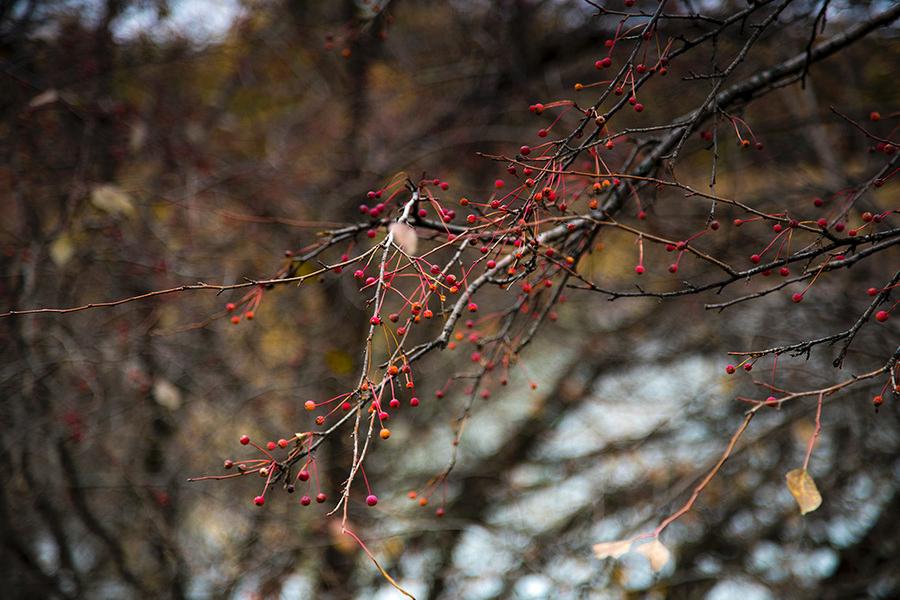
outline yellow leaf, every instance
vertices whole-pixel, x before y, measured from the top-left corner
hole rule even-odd
[[[110,184],[96,185],[92,190],[91,197],[91,203],[97,208],[105,212],[112,214],[122,213],[131,216],[134,214],[134,207],[128,194],[117,186]]]
[[[822,504],[822,498],[813,479],[805,469],[799,468],[789,471],[786,475],[787,487],[799,505],[800,512],[804,515],[817,509]]]
[[[629,539],[630,540],[619,540],[594,544],[593,549],[595,554],[598,559],[613,558],[618,558],[625,554],[630,550],[633,540]]]
[[[75,248],[72,240],[69,235],[64,233],[52,243],[49,250],[51,258],[57,266],[62,267],[71,260],[75,252]]]
[[[670,559],[671,553],[667,547],[655,538],[653,541],[638,546],[635,551],[647,557],[650,561],[651,569],[655,572],[659,572]]]

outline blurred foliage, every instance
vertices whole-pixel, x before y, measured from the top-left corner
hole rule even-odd
[[[594,76],[592,62],[615,24],[578,0],[394,0],[382,12],[361,1],[247,0],[227,5],[234,17],[228,29],[208,39],[165,26],[189,2],[0,0],[0,197],[5,214],[0,232],[0,310],[107,301],[200,281],[226,283],[268,277],[283,264],[284,251],[304,248],[331,224],[352,222],[364,194],[402,171],[451,181],[453,195],[485,195],[498,167],[475,153],[505,152],[536,136],[528,104],[573,95],[572,84]],[[802,463],[815,404],[800,403],[764,415],[695,508],[669,530],[673,559],[655,576],[642,556],[602,562],[592,557],[591,546],[657,522],[681,503],[727,442],[745,408],[732,399],[750,386],[721,374],[726,350],[771,344],[811,330],[827,333],[847,327],[866,306],[865,287],[880,284],[900,260],[895,252],[883,255],[887,264],[861,265],[839,282],[821,281],[816,305],[797,315],[781,297],[722,314],[704,311],[701,302],[606,301],[573,293],[513,373],[509,387],[476,407],[457,470],[425,510],[404,499],[445,465],[463,393],[432,399],[451,371],[465,363],[446,351],[419,368],[423,407],[392,427],[394,434],[367,462],[368,477],[381,496],[377,510],[352,504],[350,521],[390,572],[420,598],[799,598],[896,597],[900,592],[897,403],[873,413],[867,388],[826,403],[822,432],[810,468],[823,497],[823,507],[801,519],[783,478]],[[254,321],[231,326],[222,307],[241,294],[177,293],[104,310],[0,320],[2,459],[0,578],[7,598],[389,598],[398,597],[321,506],[300,507],[295,498],[277,493],[261,511],[251,505],[259,481],[185,483],[188,476],[218,471],[222,459],[240,454],[239,435],[272,440],[312,426],[302,403],[332,397],[354,386],[368,317],[347,273],[266,292]],[[728,196],[795,199],[835,193],[873,172],[867,140],[829,115],[829,104],[860,118],[871,110],[896,111],[900,45],[893,27],[812,68],[807,86],[781,89],[743,114],[767,149],[751,155],[722,144],[717,191]],[[649,84],[648,114],[664,123],[699,103],[708,90],[681,77],[709,70],[711,47],[686,58],[667,79]],[[787,25],[770,36],[734,74],[739,79],[805,48],[816,3],[798,2],[782,17]],[[611,233],[584,262],[585,271],[620,289],[633,284],[634,238]],[[680,204],[676,193],[649,198],[651,225],[680,240],[703,222],[706,207]],[[348,437],[333,436],[318,454],[323,489],[333,498],[347,473]],[[845,373],[857,372],[897,340],[896,324],[861,332]],[[834,382],[827,355],[778,365],[797,388]],[[709,152],[700,143],[687,145],[678,167],[680,181],[703,188],[709,180]],[[881,8],[880,3],[832,2],[828,33]],[[742,254],[753,234],[730,228],[709,245],[719,255]],[[863,207],[891,208],[897,184],[867,196]],[[744,33],[718,39],[719,56],[734,54]],[[728,14],[742,2],[695,3],[717,14]],[[647,264],[665,264],[664,251],[648,248]],[[128,20],[154,21],[135,33]],[[668,285],[661,274],[647,276],[650,283]]]

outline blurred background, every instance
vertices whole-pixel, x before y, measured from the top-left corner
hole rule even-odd
[[[486,197],[503,168],[475,153],[512,153],[551,121],[528,113],[529,104],[573,97],[573,84],[597,78],[593,65],[618,22],[579,0],[397,0],[382,7],[356,0],[0,0],[0,309],[76,306],[199,281],[228,283],[269,276],[283,265],[284,252],[310,245],[319,230],[358,219],[357,205],[399,172],[448,180],[452,196]],[[674,558],[656,575],[639,554],[605,562],[592,557],[591,545],[650,529],[679,506],[721,453],[747,407],[735,395],[759,395],[748,375],[725,376],[726,351],[762,348],[847,329],[869,303],[865,288],[885,285],[900,263],[897,247],[847,271],[821,278],[800,309],[782,292],[717,313],[702,306],[757,289],[742,283],[722,295],[657,301],[604,298],[574,289],[492,398],[476,403],[455,471],[424,508],[405,497],[446,466],[465,390],[451,388],[441,401],[433,395],[468,358],[464,348],[431,356],[417,369],[421,409],[404,412],[365,464],[379,506],[351,503],[349,521],[387,570],[418,598],[888,598],[900,596],[900,421],[892,399],[875,412],[870,399],[882,382],[860,385],[827,401],[810,469],[825,499],[820,509],[802,518],[784,484],[784,473],[801,464],[814,423],[814,398],[762,412],[693,510],[664,533]],[[4,598],[400,598],[321,506],[301,507],[294,496],[273,493],[262,510],[251,505],[260,480],[186,483],[187,477],[220,472],[223,459],[248,456],[237,438],[276,439],[313,427],[302,403],[341,394],[356,385],[368,315],[351,276],[268,291],[253,322],[232,326],[221,309],[242,295],[190,291],[99,310],[0,319],[0,534],[0,579]],[[866,138],[828,111],[831,104],[857,119],[898,110],[899,30],[889,26],[812,68],[805,85],[777,89],[742,113],[766,150],[743,153],[731,139],[719,146],[718,193],[754,203],[811,207],[814,195],[832,199],[885,164]],[[737,26],[672,65],[669,77],[644,88],[642,124],[665,124],[705,99],[710,82],[687,77],[728,61],[750,33]],[[896,320],[862,329],[841,372],[831,368],[831,349],[778,361],[777,382],[791,389],[817,388],[884,365],[899,338]],[[796,1],[736,72],[735,81],[804,50],[822,3]],[[581,268],[615,290],[631,287],[637,251],[632,238],[606,231]],[[645,200],[648,229],[678,240],[703,227],[708,207],[661,190]],[[350,464],[350,439],[336,434],[318,452],[321,486],[334,499]],[[705,248],[720,258],[741,257],[767,236],[762,229],[725,227]],[[695,135],[679,157],[679,180],[704,187],[710,178],[710,146]],[[832,1],[826,37],[892,3]],[[671,2],[672,13],[696,9],[718,19],[748,6],[741,2]],[[647,248],[647,286],[671,286],[665,252]],[[896,184],[889,184],[858,202],[859,210],[896,208]],[[711,23],[672,19],[664,24],[667,35],[695,37]],[[684,278],[709,276],[704,262],[684,264]],[[870,126],[889,138],[897,118]],[[637,114],[621,115],[621,126],[638,124]]]

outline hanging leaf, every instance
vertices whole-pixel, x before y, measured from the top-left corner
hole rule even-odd
[[[414,228],[404,223],[400,223],[394,222],[389,227],[389,231],[393,236],[394,243],[404,251],[407,255],[414,255],[416,251],[418,239],[417,234]]]
[[[822,498],[813,479],[803,467],[789,471],[786,475],[787,487],[799,505],[800,512],[804,515],[817,509],[822,504]]]
[[[627,540],[619,540],[608,542],[598,543],[593,546],[594,553],[598,559],[613,558],[619,558],[630,550],[633,540],[629,539]]]
[[[671,553],[667,547],[655,538],[654,540],[648,543],[642,544],[635,549],[636,552],[641,554],[648,558],[650,562],[651,568],[654,572],[659,572],[667,563],[671,557]]]
[[[33,109],[56,102],[59,98],[59,94],[57,90],[53,89],[49,89],[32,98],[28,106]]]

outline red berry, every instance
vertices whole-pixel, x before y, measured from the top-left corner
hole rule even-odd
[[[636,103],[634,106],[634,110],[639,113],[643,111],[644,109],[644,105],[641,103]]]
[[[795,303],[800,303],[803,299],[803,294],[801,293],[794,293],[792,296],[792,301]]]
[[[265,502],[265,498],[261,495],[254,497],[254,504],[257,506],[263,506]]]
[[[234,325],[238,325],[240,322],[240,317],[236,315],[231,318],[231,323]]]
[[[872,401],[874,406],[877,407],[881,406],[883,403],[883,396],[881,395],[877,395],[875,396],[874,396]]]
[[[670,265],[669,264],[668,270],[669,272],[674,274],[675,273],[678,271],[678,265],[674,263]]]
[[[248,445],[250,442],[250,437],[246,435],[242,435],[239,440],[242,445]]]
[[[639,275],[644,273],[645,272],[645,268],[641,265],[637,265],[634,270],[635,270],[635,273]]]
[[[494,187],[497,189],[501,189],[505,186],[505,182],[501,179],[497,179],[494,183]]]
[[[327,499],[327,495],[321,492],[317,494],[316,498],[316,502],[322,504],[320,503],[324,503]]]
[[[726,373],[731,374],[735,373],[736,369],[734,365],[727,365],[725,369],[726,371]]]
[[[271,451],[272,450],[274,450],[277,446],[275,442],[274,441],[270,441],[268,442],[267,443],[267,449]]]
[[[867,292],[866,292],[868,296],[872,297],[878,294],[879,292],[880,291],[876,288],[872,287],[867,289]]]
[[[368,506],[374,506],[378,503],[378,499],[376,495],[372,494],[369,494],[366,499],[366,502]]]
[[[784,277],[788,276],[790,273],[789,269],[786,267],[781,267],[779,270],[779,274]]]
[[[235,310],[236,306],[234,303],[227,303],[226,306],[226,311],[228,312],[232,312]]]
[[[884,322],[888,320],[889,316],[889,315],[888,311],[882,310],[877,312],[875,316],[876,320],[880,322]]]
[[[304,469],[303,469],[298,472],[298,479],[301,481],[308,481],[310,477],[310,474],[308,470]]]
[[[435,513],[437,517],[443,517],[445,513],[445,509],[441,507],[436,510]]]
[[[410,404],[412,407],[416,407],[419,406],[419,399],[416,397],[414,397],[410,399]]]
[[[750,261],[754,264],[759,264],[761,260],[761,256],[758,254],[754,254],[750,257]]]
[[[312,500],[311,499],[308,495],[305,495],[301,497],[300,502],[303,506],[308,506],[310,505]]]
[[[520,147],[520,152],[523,156],[527,156],[531,153],[531,149],[528,145],[524,145]]]

